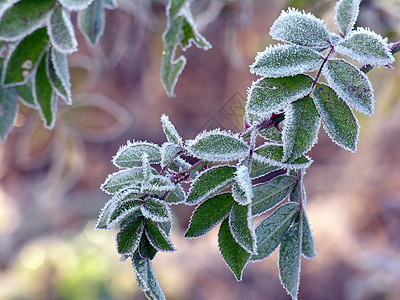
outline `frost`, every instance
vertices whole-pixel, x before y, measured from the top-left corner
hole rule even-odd
[[[279,276],[282,284],[292,298],[293,300],[297,299],[298,290],[300,281],[301,249],[301,235],[300,228],[301,226],[297,223],[292,226],[285,235],[281,243],[278,260]]]
[[[149,181],[152,174],[151,172],[151,168],[147,153],[143,153],[142,158],[142,165],[143,175],[144,181]]]
[[[202,236],[208,232],[213,228],[219,223],[226,218],[232,209],[234,203],[234,199],[232,198],[231,194],[227,193],[223,193],[205,201],[196,207],[192,214],[187,230],[184,237],[190,238],[194,238]]]
[[[239,282],[242,278],[243,271],[245,267],[249,260],[250,254],[236,242],[230,230],[228,219],[225,219],[221,224],[219,231],[218,238],[219,249],[222,256],[225,262],[228,266],[234,275]]]
[[[163,130],[167,138],[168,142],[179,145],[183,145],[182,139],[178,133],[176,129],[169,119],[170,118],[166,115],[164,113],[161,117],[161,121]]]
[[[49,20],[47,29],[52,44],[58,51],[69,54],[77,51],[77,46],[78,44],[76,40],[74,31],[72,23],[70,17],[69,13],[63,8],[59,6],[54,9],[54,10]]]
[[[205,131],[196,136],[195,140],[188,140],[186,144],[187,150],[190,154],[200,159],[216,162],[228,162],[245,158],[249,153],[249,147],[239,136],[228,131],[223,131],[216,129],[208,132]]]
[[[272,208],[285,199],[290,192],[291,192],[296,181],[296,177],[287,175],[283,175],[274,178],[268,182],[257,184],[253,186],[253,191],[254,195],[252,203],[252,215],[259,215],[267,211]]]
[[[112,161],[114,165],[120,168],[130,167],[140,165],[142,162],[142,156],[145,152],[148,156],[148,158],[151,163],[159,163],[161,159],[160,149],[158,145],[152,143],[144,142],[137,142],[133,141],[133,142],[128,141],[127,145],[120,147],[116,155],[114,156]]]
[[[194,205],[199,203],[217,194],[226,188],[234,182],[236,168],[229,166],[215,166],[204,171],[200,173],[196,179],[193,183],[189,191],[186,203],[188,205]]]
[[[258,75],[268,77],[282,77],[291,76],[307,72],[311,72],[314,71],[320,67],[324,59],[320,53],[316,51],[306,47],[294,45],[275,45],[269,47],[264,51],[257,54],[255,61],[250,67],[251,72]]]
[[[51,57],[52,65],[58,78],[61,83],[61,85],[64,89],[66,94],[66,100],[65,100],[68,105],[72,104],[71,91],[71,87],[69,70],[67,58],[65,53],[62,53],[58,51],[54,48],[52,48],[50,54],[51,52]],[[53,80],[55,80],[54,76],[53,78],[52,76]]]
[[[186,196],[185,192],[182,188],[180,184],[176,184],[174,190],[173,190],[169,192],[167,197],[166,197],[165,201],[170,204],[179,204],[184,202],[186,198]]]
[[[109,229],[113,228],[119,224],[124,220],[124,218],[136,211],[140,210],[140,206],[142,205],[142,201],[138,200],[127,200],[122,202],[117,204],[117,203],[113,205],[107,221],[107,228]]]
[[[236,181],[241,189],[243,190],[247,199],[247,203],[245,204],[251,203],[252,197],[253,199],[252,182],[249,173],[249,172],[246,166],[241,165],[237,167],[236,176]]]
[[[298,213],[298,205],[294,203],[288,203],[281,206],[274,211],[271,215],[264,219],[257,225],[255,229],[255,233],[257,238],[258,252],[256,255],[252,255],[251,260],[254,261],[261,261],[267,257],[276,249]]]
[[[309,13],[303,13],[295,9],[290,8],[287,12],[283,10],[279,18],[274,23],[270,29],[270,34],[272,38],[280,41],[292,43],[313,48],[319,51],[326,49],[330,46],[330,34],[324,22],[313,15]]]
[[[101,188],[105,193],[112,194],[121,190],[125,189],[129,187],[139,187],[139,183],[144,180],[143,169],[139,167],[135,167],[137,168],[132,168],[121,170],[117,172],[110,174],[105,181],[101,186]]]
[[[166,222],[171,220],[172,218],[171,212],[169,207],[161,201],[157,199],[153,198],[148,198],[143,202],[145,203],[141,206],[141,210],[144,217],[152,220],[155,222]]]
[[[288,161],[294,160],[311,149],[315,143],[316,143],[320,126],[320,118],[311,97],[307,96],[302,99],[296,101],[290,104],[285,116],[286,121],[283,130],[284,152],[284,156],[283,160]]]
[[[9,132],[12,130],[14,123],[15,118],[16,118],[19,107],[17,96],[16,89],[15,87],[4,87],[0,86],[0,143],[5,142]]]
[[[311,92],[312,88],[313,78],[307,75],[300,74],[292,77],[274,78],[262,78],[254,82],[253,83],[248,93],[248,99],[246,107],[246,112],[261,115],[266,115],[266,114],[274,111],[278,111],[283,108],[289,103],[298,99],[302,98]]]
[[[278,169],[279,168],[270,164],[261,162],[254,159],[252,161],[250,176],[253,179],[255,179],[266,175]]]
[[[164,176],[160,175],[152,175],[149,179],[144,181],[141,188],[141,192],[144,194],[165,194],[165,192],[171,191],[175,189],[175,185],[170,181],[170,179]]]
[[[336,93],[329,87],[322,84],[318,84],[312,96],[317,109],[322,118],[323,127],[333,141],[338,145],[352,152],[356,152],[357,143],[359,135],[359,124],[354,114],[344,101],[338,97]]]
[[[359,8],[361,0],[341,0],[336,3],[334,10],[335,11],[334,18],[340,32],[345,36],[351,31],[357,19],[359,12]]]
[[[116,201],[115,203],[114,199],[110,199],[103,207],[100,212],[100,214],[98,220],[96,224],[95,229],[108,229],[108,220],[111,214],[116,206]]]
[[[316,256],[315,244],[313,235],[309,221],[307,216],[305,212],[303,210],[301,219],[302,221],[302,228],[301,226],[302,232],[302,246],[301,251],[303,256],[308,259],[314,259]]]
[[[163,168],[171,163],[177,156],[182,150],[182,148],[181,147],[177,145],[172,143],[167,142],[163,144],[160,150],[161,158],[161,167]]]
[[[91,4],[88,7],[78,12],[78,19],[77,23],[79,29],[89,43],[93,46],[97,44],[104,31],[105,23],[104,0],[96,0],[94,1],[90,0],[82,1],[76,0],[76,2],[87,2]],[[70,0],[68,1],[74,1]]]
[[[367,76],[357,68],[349,63],[341,59],[332,59],[323,67],[323,73],[329,85],[338,95],[341,98],[349,105],[353,107],[360,112],[371,116],[374,111],[374,100],[373,88]]]
[[[144,221],[143,217],[138,217],[131,221],[123,227],[117,235],[117,246],[119,254],[129,254],[135,251],[139,244],[144,227]]]
[[[229,226],[232,234],[236,242],[242,246],[245,250],[251,254],[257,254],[257,248],[255,232],[253,228],[253,223],[251,209],[251,205],[242,205],[238,203],[234,203],[234,204],[229,217]]]
[[[246,198],[246,194],[243,189],[240,188],[237,182],[235,182],[232,186],[231,190],[232,194],[233,197],[235,201],[243,205],[246,205],[250,203],[247,197]]]
[[[76,11],[79,10],[81,10],[87,8],[91,3],[95,1],[100,1],[98,0],[59,0],[59,1],[65,8]],[[103,0],[99,0],[101,1]]]
[[[167,252],[172,252],[176,250],[173,245],[172,241],[170,239],[166,234],[158,225],[158,224],[150,220],[146,220],[145,232],[148,239],[152,246],[156,249],[160,251]]]
[[[346,55],[353,59],[362,64],[368,64],[373,66],[390,64],[394,62],[394,58],[389,48],[387,43],[387,39],[384,39],[379,35],[369,30],[362,28],[358,28],[357,31],[353,31],[348,35],[349,36],[334,48],[339,53]]]

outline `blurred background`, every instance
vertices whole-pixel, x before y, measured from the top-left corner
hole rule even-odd
[[[98,46],[91,48],[77,31],[80,51],[69,57],[74,96],[72,106],[60,105],[54,131],[44,129],[37,113],[22,106],[14,128],[5,144],[0,145],[0,299],[94,299],[145,299],[138,287],[130,262],[120,263],[115,247],[115,231],[93,231],[99,211],[109,197],[98,189],[109,173],[116,171],[110,161],[120,146],[128,140],[146,140],[158,143],[165,142],[159,119],[166,112],[184,139],[192,138],[203,129],[220,128],[241,131],[247,88],[256,77],[250,74],[248,68],[257,53],[273,42],[268,35],[269,28],[283,9],[292,6],[309,11],[323,19],[331,30],[336,32],[333,20],[333,7],[336,1],[318,0],[275,1],[271,0],[199,0],[193,2],[193,11],[200,30],[214,47],[206,52],[193,47],[183,54],[189,59],[175,89],[176,98],[168,99],[159,80],[162,45],[161,36],[165,26],[165,1],[141,1],[119,0],[120,9],[107,12],[105,33]],[[371,118],[360,115],[361,133],[357,154],[352,154],[334,145],[321,129],[318,145],[309,153],[315,161],[304,178],[308,197],[307,210],[315,236],[318,256],[313,262],[303,259],[299,299],[400,299],[400,117],[400,64],[396,62],[394,71],[383,68],[375,69],[368,74],[375,88],[376,114]],[[173,207],[175,218],[173,240],[178,250],[171,254],[158,254],[153,263],[161,285],[169,300],[200,299],[289,299],[279,282],[275,253],[261,263],[250,263],[245,270],[242,282],[237,282],[219,255],[216,230],[197,240],[187,240],[182,237],[193,208]],[[357,26],[369,27],[394,42],[400,40],[400,0],[363,0]]]

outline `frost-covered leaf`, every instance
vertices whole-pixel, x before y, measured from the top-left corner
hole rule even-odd
[[[180,157],[178,157],[169,165],[168,169],[173,170],[171,171],[177,172],[177,173],[186,171],[190,169],[191,165],[191,164],[187,162],[187,161]]]
[[[268,77],[282,77],[291,76],[307,72],[312,72],[320,67],[324,59],[320,53],[316,51],[306,47],[294,45],[288,45],[276,45],[268,47],[265,51],[258,53],[254,62],[250,67],[250,71],[258,75]]]
[[[140,241],[144,226],[144,217],[137,217],[124,226],[121,230],[117,235],[117,246],[119,254],[129,254],[136,251]]]
[[[373,88],[367,76],[356,67],[342,59],[332,59],[323,67],[323,73],[330,87],[335,90],[339,97],[360,112],[371,116],[374,111],[374,99]]]
[[[160,175],[154,175],[148,180],[144,181],[141,188],[141,192],[145,194],[157,194],[161,195],[165,193],[165,192],[172,191],[175,189],[175,185],[170,181],[170,179],[164,176]]]
[[[387,41],[377,34],[369,30],[362,28],[358,28],[357,31],[352,31],[347,38],[335,47],[335,50],[340,53],[348,56],[353,59],[362,64],[368,64],[373,66],[390,64],[394,62],[394,58],[388,46]]]
[[[5,142],[9,132],[12,130],[19,106],[17,96],[16,87],[4,87],[0,86],[0,141],[1,143]]]
[[[166,197],[165,201],[170,204],[179,204],[184,202],[186,197],[185,192],[181,186],[180,184],[176,184],[174,190],[170,191],[167,197]]]
[[[289,201],[292,202],[300,203],[300,199],[301,200],[303,204],[303,208],[306,204],[307,197],[305,188],[304,183],[305,182],[301,179],[302,180],[297,180],[293,187],[293,188],[289,196]]]
[[[339,43],[343,41],[343,38],[340,36],[334,33],[331,33],[331,42],[334,47],[339,44]],[[336,48],[335,49],[336,51]]]
[[[70,90],[66,90],[59,76],[58,76],[51,58],[51,55],[48,55],[47,58],[46,65],[47,71],[47,75],[50,83],[53,89],[57,94],[59,96],[68,104],[71,104],[72,100],[71,99],[71,92]]]
[[[146,235],[147,234],[143,234],[141,238],[140,244],[138,248],[140,256],[143,258],[146,258],[151,260],[154,258],[158,251],[156,248],[154,248],[148,239]]]
[[[88,0],[85,2],[91,2],[88,7],[78,12],[78,27],[88,42],[93,46],[97,44],[104,31],[105,23],[104,0],[96,0],[92,1]]]
[[[172,217],[171,214],[169,207],[164,203],[161,201],[154,198],[147,198],[141,207],[142,215],[156,222],[163,222],[170,221]]]
[[[284,108],[289,103],[298,99],[302,98],[311,92],[312,88],[313,78],[307,75],[300,74],[295,76],[279,78],[262,78],[254,82],[251,87],[248,94],[248,101],[246,107],[246,112],[263,115]]]
[[[200,159],[216,162],[226,162],[243,159],[249,154],[249,146],[241,139],[236,135],[230,132],[217,130],[199,133],[194,140],[187,140],[187,150],[194,156]]]
[[[252,215],[258,215],[265,212],[279,203],[286,198],[291,191],[296,181],[296,177],[287,175],[283,175],[274,178],[267,182],[258,184],[253,186],[253,193],[254,195],[252,203]]]
[[[330,34],[325,24],[319,19],[310,13],[306,14],[294,9],[289,8],[287,12],[283,10],[279,18],[274,23],[270,29],[270,34],[273,39],[285,42],[293,43],[298,45],[305,46],[321,51],[328,48],[330,45]]]
[[[26,36],[42,26],[48,17],[50,12],[55,4],[55,0],[21,0],[9,7],[2,15],[0,21],[0,40],[11,41],[16,41]]]
[[[164,142],[160,150],[161,158],[161,167],[163,168],[171,163],[178,155],[182,150],[182,149],[179,145],[168,142],[165,143]]]
[[[151,260],[141,257],[137,252],[132,258],[132,265],[137,277],[138,284],[139,286],[149,299],[166,300],[165,295],[164,295],[155,275]]]
[[[227,217],[221,224],[219,231],[218,238],[219,248],[222,256],[224,260],[239,282],[242,278],[243,270],[249,260],[250,254],[242,247],[236,242],[231,232],[228,219]]]
[[[255,233],[253,226],[252,216],[251,205],[242,205],[238,203],[234,203],[229,218],[229,224],[231,232],[236,242],[242,246],[246,251],[252,254],[257,253],[257,249]]]
[[[71,93],[71,87],[69,69],[66,54],[58,51],[53,47],[51,50],[51,58],[53,69],[54,67],[55,74],[49,72],[49,78],[57,92],[59,92],[61,97],[65,97],[61,94],[66,94],[66,99],[64,99],[67,104],[72,104]]]
[[[317,254],[316,254],[314,238],[308,218],[305,212],[303,210],[302,215],[302,242],[301,251],[303,256],[308,259],[312,259],[316,257]]]
[[[288,161],[292,161],[310,150],[316,142],[320,126],[320,117],[311,97],[307,96],[302,99],[296,101],[290,104],[285,116],[286,122],[283,130],[284,150],[284,156],[283,160]]]
[[[316,107],[322,119],[322,123],[325,130],[334,142],[345,149],[355,152],[359,134],[359,126],[356,118],[352,111],[344,101],[337,96],[336,92],[329,87],[323,84],[317,84],[317,86],[313,93],[313,99]]]
[[[117,204],[110,214],[108,221],[108,227],[109,229],[113,228],[119,224],[125,217],[129,215],[135,211],[140,210],[140,206],[141,206],[143,202],[139,200],[127,200]]]
[[[168,142],[178,145],[182,145],[182,139],[178,133],[176,129],[169,119],[170,118],[166,115],[164,113],[161,117],[161,121],[163,130],[167,138]]]
[[[49,42],[49,38],[45,28],[40,28],[21,41],[9,55],[6,62],[2,78],[5,85],[23,84],[36,68],[35,68],[45,49]]]
[[[258,135],[269,141],[282,142],[282,135],[280,131],[281,131],[285,122],[284,116],[283,114],[279,114],[279,116],[275,114],[274,118],[278,118],[278,120],[281,119],[278,125],[279,131],[275,126],[264,129],[260,129],[258,132]],[[270,120],[271,119],[273,115],[259,115],[254,113],[250,113],[250,112],[246,110],[245,112],[245,116],[246,122],[250,125],[254,125],[256,126],[266,120]]]
[[[336,24],[340,32],[345,36],[351,31],[357,19],[359,12],[359,8],[361,0],[339,0],[336,4],[334,9],[335,13],[334,16]]]
[[[279,252],[278,266],[279,270],[279,276],[282,284],[292,298],[293,299],[297,299],[298,290],[300,281],[301,250],[301,236],[300,227],[298,223],[292,226],[287,232],[283,238],[281,244]]]
[[[95,229],[108,229],[108,221],[110,216],[114,209],[116,204],[114,200],[112,199],[108,201],[101,210],[100,213]]]
[[[241,165],[237,167],[237,169],[235,179],[235,180],[237,184],[244,193],[244,194],[246,201],[242,203],[241,204],[245,205],[251,203],[253,196],[252,186],[252,182],[247,166]]]
[[[148,156],[148,158],[151,163],[160,163],[161,159],[160,149],[158,145],[152,143],[144,142],[130,142],[128,141],[127,145],[120,147],[116,155],[114,156],[112,161],[114,165],[120,168],[132,167],[142,164],[142,156],[145,152]]]
[[[59,1],[65,8],[76,11],[79,10],[81,10],[86,8],[95,0],[59,0]]]
[[[227,216],[231,210],[234,203],[234,199],[230,193],[222,193],[224,194],[217,195],[212,198],[207,200],[201,204],[193,211],[188,228],[185,234],[185,237],[193,238],[201,236],[205,234],[213,228]]]
[[[254,160],[269,164],[277,167],[284,168],[294,168],[292,169],[306,168],[311,165],[312,161],[309,157],[303,155],[289,162],[284,161],[284,149],[282,145],[267,142],[262,145],[258,147],[254,150],[253,158]]]
[[[121,170],[117,172],[110,174],[105,181],[101,186],[101,189],[105,192],[109,194],[114,194],[114,193],[129,187],[139,187],[139,183],[144,180],[143,171],[141,167],[135,167],[137,168],[132,168]]]
[[[218,166],[211,168],[207,169],[198,175],[197,179],[194,182],[190,188],[186,203],[188,205],[194,205],[203,201],[217,194],[226,188],[233,183],[235,176],[236,168],[229,166]]]
[[[146,221],[145,229],[146,235],[152,245],[159,251],[170,252],[175,251],[175,249],[171,240],[170,239],[160,227],[154,222],[148,219]]]
[[[44,126],[49,129],[52,129],[55,123],[57,107],[57,103],[58,97],[53,90],[50,82],[47,75],[47,70],[46,63],[48,52],[46,52],[42,57],[39,63],[36,73],[35,82],[33,92],[34,98],[38,108],[39,108],[39,113],[44,123]]]
[[[22,85],[17,85],[16,88],[19,100],[24,104],[29,107],[37,109],[33,94],[33,76],[29,77],[26,83]]]
[[[270,164],[264,163],[253,159],[252,161],[251,168],[250,177],[253,179],[255,179],[266,175],[278,169],[279,168]]]
[[[77,51],[77,46],[78,44],[76,40],[74,31],[70,16],[68,12],[62,7],[58,5],[54,10],[50,17],[47,29],[52,44],[58,51],[69,54]]]
[[[231,190],[232,194],[233,197],[236,202],[242,204],[242,205],[246,205],[249,204],[249,201],[244,190],[240,188],[240,187],[236,181],[232,186]]]
[[[255,232],[257,240],[258,253],[251,257],[252,261],[261,261],[267,257],[276,249],[298,213],[298,205],[294,203],[288,203],[281,206],[277,209],[269,216],[261,221],[255,228]]]
[[[167,22],[167,26],[163,34],[164,51],[163,51],[161,72],[162,82],[167,93],[170,97],[174,96],[174,89],[178,78],[186,63],[186,58],[182,55],[176,58],[176,52],[178,45],[181,45],[182,49],[185,50],[190,46],[192,42],[199,48],[206,50],[212,47],[199,33],[194,22],[190,9],[190,1],[186,0],[169,0],[167,8],[167,14],[168,18]]]

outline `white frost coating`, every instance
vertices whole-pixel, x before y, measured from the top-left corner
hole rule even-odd
[[[164,167],[169,164],[176,158],[178,154],[182,149],[181,147],[175,144],[167,142],[165,142],[161,147],[160,151],[161,157],[161,168],[165,168]]]
[[[143,181],[143,172],[142,168],[136,167],[137,168],[133,168],[125,169],[109,174],[105,181],[101,184],[100,189],[104,192],[108,194],[114,194],[117,192],[112,192],[106,189],[108,188],[108,189],[122,185],[124,185],[127,187],[131,184]]]
[[[241,189],[237,183],[235,183],[234,185],[233,183],[231,190],[232,196],[236,202],[237,202],[243,205],[247,205],[250,203],[247,197],[246,196],[245,192]]]
[[[116,154],[112,159],[112,163],[119,168],[124,168],[126,167],[120,165],[117,161],[124,153],[126,151],[134,148],[139,146],[143,146],[149,149],[154,152],[155,151],[159,153],[159,151],[160,147],[158,145],[144,141],[130,141],[128,140],[126,145],[120,146]],[[140,149],[136,151],[138,152],[133,152],[133,158],[130,159],[132,160],[139,161],[137,162],[141,161],[142,154],[144,153],[143,149]],[[151,153],[148,151],[145,152],[149,155],[149,161],[153,163],[157,163],[156,159],[150,155],[155,153]]]
[[[65,9],[61,7],[56,7],[53,11],[48,21],[47,31],[51,42],[54,47],[59,51],[68,54],[70,54],[77,51],[78,44],[75,35],[74,30],[69,13]]]
[[[307,72],[311,72],[317,70],[321,65],[324,59],[322,54],[310,48],[296,45],[285,45],[280,44],[276,45],[271,45],[262,52],[258,52],[254,62],[250,67],[250,72],[260,76],[277,78],[282,77],[291,76]]]
[[[140,210],[141,205],[138,205],[132,208],[128,209],[125,210],[116,217],[112,218],[115,212],[119,207],[121,205],[122,205],[127,202],[131,202],[133,200],[128,200],[123,202],[122,202],[117,205],[118,204],[115,204],[107,220],[107,229],[111,229],[118,225],[123,221],[125,217],[134,212]]]
[[[110,216],[112,211],[113,211],[117,204],[114,200],[115,199],[111,199],[109,200],[108,200],[101,210],[99,215],[98,220],[94,228],[95,229],[105,230],[109,229],[107,225],[109,216]],[[104,228],[99,228],[99,226],[104,226]]]
[[[161,121],[163,130],[167,138],[168,142],[180,145],[182,146],[183,144],[182,139],[178,133],[175,127],[169,119],[170,118],[166,115],[164,113],[161,117]]]
[[[247,203],[245,204],[251,203],[251,201],[253,197],[252,183],[248,170],[247,166],[241,165],[237,167],[236,176],[236,181],[241,189],[243,190],[245,194],[247,199]]]
[[[52,62],[57,75],[61,81],[64,88],[67,93],[67,97],[66,102],[69,105],[73,104],[72,103],[71,87],[69,70],[67,58],[65,53],[58,52],[55,48],[51,48],[50,53]]]
[[[252,239],[252,243],[250,248],[249,249],[248,245],[244,244],[242,240],[242,237],[237,234],[239,234],[235,229],[234,225],[235,221],[237,222],[243,223],[244,219],[236,220],[235,219],[235,217],[233,213],[234,208],[231,210],[229,220],[229,227],[231,231],[233,237],[238,244],[245,249],[248,253],[256,255],[257,253],[257,244],[255,231],[253,227],[253,220],[252,216],[251,205],[247,205],[247,212],[246,221],[245,223]]]
[[[9,87],[14,86],[23,85],[27,82],[29,78],[33,78],[35,76],[30,76],[24,77],[23,81],[14,83],[6,84],[4,84],[8,64],[14,51],[15,51],[17,47],[20,42],[15,42],[17,43],[10,43],[9,46],[6,57],[5,57],[3,65],[0,69],[1,69],[1,83],[3,87]],[[30,70],[31,74],[36,72],[38,64],[39,64],[41,57],[40,55],[37,61],[33,67],[34,68]],[[44,54],[45,50],[43,50]]]
[[[89,5],[91,6],[83,10],[79,10],[77,14],[77,21],[78,29],[89,43],[90,45],[95,46],[104,32],[105,26],[104,0],[95,0],[95,2],[92,0],[88,0],[90,1]],[[91,14],[89,17],[91,18],[89,23],[93,27],[88,30],[95,32],[94,40],[92,40],[85,28],[82,27],[84,21],[87,14]],[[93,8],[93,11],[90,10]]]
[[[157,225],[159,224],[156,224],[158,230],[164,239],[172,249],[170,251],[169,249],[161,248],[153,241],[152,237],[146,229],[144,231],[147,238],[150,243],[153,247],[159,251],[169,253],[175,252],[176,250],[172,241],[168,235]]]
[[[59,0],[60,3],[66,8],[74,11],[81,10],[86,8],[94,1],[99,1],[97,0]]]
[[[304,210],[303,209],[302,216],[302,247],[302,256],[307,259],[314,259],[317,255],[315,250],[316,250],[314,237],[311,226],[310,225],[309,220]]]
[[[152,174],[151,173],[151,168],[147,153],[143,153],[142,158],[142,163],[143,177],[145,181],[149,180]]]
[[[340,32],[345,36],[351,31],[357,19],[359,12],[359,8],[361,0],[341,0],[336,3],[334,10],[334,19],[337,26]]]
[[[362,64],[369,64],[373,66],[390,64],[394,62],[394,58],[388,46],[386,37],[385,40],[382,36],[368,29],[358,27],[356,31],[351,31],[348,37],[335,47],[335,49],[338,53],[346,55],[353,59]]]
[[[283,11],[279,17],[270,28],[270,34],[273,39],[285,42],[293,43],[298,45],[310,47],[319,50],[327,49],[331,43],[329,31],[323,21],[317,18],[310,13],[301,12],[293,8],[289,8],[288,11]]]
[[[144,193],[153,193],[166,192],[174,190],[175,188],[174,184],[170,181],[170,179],[164,176],[160,175],[153,175],[144,181],[141,188],[141,192]]]
[[[168,206],[163,202],[159,200],[152,198],[151,199],[147,199],[145,203],[140,207],[142,213],[145,218],[149,218],[155,222],[164,222],[171,221],[172,217],[171,211],[169,206]],[[163,211],[158,214],[151,209],[154,208],[149,205],[146,205],[147,201],[148,202],[152,204],[158,205]]]
[[[211,131],[204,131],[196,136],[195,140],[186,140],[186,149],[192,156],[209,161],[218,162],[228,162],[242,159],[249,155],[249,147],[247,143],[240,139],[238,134],[234,134],[229,131],[222,131],[219,129],[215,129]],[[200,145],[208,142],[210,145]]]

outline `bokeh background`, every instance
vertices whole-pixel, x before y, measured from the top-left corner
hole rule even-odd
[[[267,33],[271,24],[288,5],[309,11],[324,19],[330,29],[334,31],[333,12],[334,1],[322,0],[277,1],[273,0],[198,0],[193,2],[193,11],[201,31],[214,47],[207,52],[191,47],[185,54],[189,60],[176,86],[176,98],[168,99],[160,83],[161,35],[165,27],[165,1],[143,1],[120,0],[120,9],[106,12],[107,26],[98,46],[90,48],[78,32],[79,52],[69,57],[74,95],[73,106],[60,105],[54,131],[43,129],[37,113],[23,106],[6,143],[0,146],[0,299],[86,299],[144,299],[129,262],[120,262],[115,247],[115,231],[93,231],[99,210],[109,198],[98,189],[108,173],[116,171],[110,161],[119,146],[133,139],[163,143],[164,138],[159,120],[162,113],[166,113],[184,138],[193,138],[200,130],[218,127],[240,132],[247,88],[256,77],[249,73],[248,65],[253,62],[255,54],[273,42]],[[360,115],[361,133],[357,154],[351,154],[334,145],[321,129],[318,145],[310,153],[315,161],[304,179],[308,196],[307,209],[315,236],[318,256],[312,261],[302,260],[300,299],[400,299],[400,64],[396,61],[394,70],[380,68],[369,72],[376,94],[376,114],[371,118]],[[173,240],[178,250],[171,254],[158,254],[154,262],[157,275],[168,299],[174,300],[265,299],[289,299],[279,282],[275,253],[265,261],[246,266],[243,282],[237,282],[218,253],[216,230],[197,240],[185,240],[183,236],[192,208],[174,207],[175,218]],[[370,27],[393,42],[400,39],[400,0],[363,0],[358,26]]]

